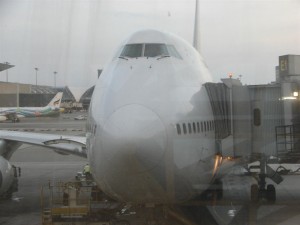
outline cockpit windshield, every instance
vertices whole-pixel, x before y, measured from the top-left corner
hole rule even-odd
[[[144,43],[142,44],[128,44],[124,46],[119,57],[133,58],[144,57],[161,57],[159,56],[168,57],[176,57],[174,58],[182,59],[182,58],[176,49],[173,45],[168,45],[160,43]]]
[[[122,57],[135,58],[140,57],[142,56],[143,44],[127,44],[129,45],[125,45],[122,51],[120,56]]]
[[[169,55],[167,48],[165,44],[145,44],[144,58],[145,57],[153,57]]]

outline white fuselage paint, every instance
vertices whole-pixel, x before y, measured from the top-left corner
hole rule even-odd
[[[107,194],[120,201],[140,203],[174,203],[187,200],[204,191],[210,184],[213,178],[215,148],[214,133],[212,129],[200,132],[194,130],[195,124],[206,121],[213,121],[213,114],[206,90],[202,85],[212,80],[208,70],[198,52],[186,42],[171,34],[153,30],[146,30],[132,34],[124,44],[145,43],[162,43],[174,46],[182,58],[170,57],[158,57],[114,58],[100,76],[94,91],[89,113],[87,140],[88,157],[90,162],[94,178],[101,189]],[[177,125],[181,126],[181,134],[178,134]],[[187,134],[182,130],[185,123]],[[189,123],[193,132],[190,132]]]

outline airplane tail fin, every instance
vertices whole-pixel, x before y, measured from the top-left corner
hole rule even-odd
[[[54,97],[49,103],[47,106],[58,108],[60,107],[61,102],[63,94],[63,92],[58,92]]]
[[[199,0],[196,0],[195,3],[195,14],[194,29],[193,46],[200,54],[200,27],[199,29],[200,24],[199,19],[200,17],[199,12],[200,14]]]

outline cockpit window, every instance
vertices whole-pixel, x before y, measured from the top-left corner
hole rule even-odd
[[[146,57],[151,57],[164,56],[168,56],[169,54],[168,49],[167,51],[167,46],[164,44],[145,44],[145,48],[144,55]]]
[[[135,58],[140,57],[142,56],[143,44],[127,44],[129,45],[125,45],[121,53],[120,57],[124,57]]]
[[[146,57],[174,57],[179,59],[183,59],[182,58],[176,49],[173,45],[168,45],[160,43],[143,43],[139,44],[128,44],[124,46],[119,57],[131,58]]]
[[[167,50],[168,48],[169,55],[175,57],[179,59],[183,59],[182,58],[176,49],[173,45],[167,45]]]

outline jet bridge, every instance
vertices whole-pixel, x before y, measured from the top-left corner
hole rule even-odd
[[[250,152],[251,150],[249,146],[250,134],[250,114],[249,95],[249,91],[247,87],[242,85],[241,80],[229,78],[230,79],[222,79],[222,83],[208,83],[204,84],[210,100],[215,120],[216,128],[216,143],[219,153],[227,157],[237,157],[246,154],[245,152]]]
[[[230,111],[231,113],[230,104],[230,89],[226,87],[227,86],[223,83],[205,83],[204,85],[208,93],[212,108],[214,114],[215,120],[216,139],[219,140],[226,138],[231,135],[231,120]]]
[[[208,83],[204,84],[208,94],[212,107],[216,125],[216,141],[218,150],[223,156],[242,157],[248,157],[262,154],[271,157],[276,158],[280,161],[289,162],[296,162],[300,161],[300,61],[300,55],[287,55],[279,57],[279,65],[277,69],[276,81],[269,84],[259,85],[243,85],[239,79],[228,78],[222,79],[222,83]]]
[[[247,162],[259,161],[258,170],[254,172],[252,167],[248,165],[248,170],[250,174],[255,174],[258,183],[251,185],[251,201],[256,202],[260,200],[266,200],[273,203],[276,199],[276,187],[272,184],[267,184],[267,177],[277,184],[281,183],[283,179],[281,175],[270,166],[271,163],[295,163],[300,161],[300,128],[297,124],[300,113],[300,104],[298,98],[292,95],[300,86],[300,78],[299,83],[294,80],[287,82],[275,83],[264,85],[244,85],[237,79],[227,78],[229,79],[222,79],[222,83],[216,84],[206,83],[205,85],[211,104],[216,124],[216,145],[220,154],[225,157],[243,158]]]
[[[276,83],[264,85],[244,85],[238,80],[232,79],[222,79],[222,83],[206,83],[205,87],[208,93],[211,103],[216,123],[216,142],[218,147],[218,151],[224,156],[235,157],[247,157],[255,155],[264,154],[268,156],[282,157],[292,151],[297,152],[296,147],[300,150],[299,146],[300,138],[298,126],[299,114],[297,109],[300,108],[300,103],[285,100],[282,94],[287,85]]]

